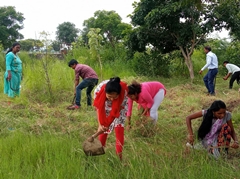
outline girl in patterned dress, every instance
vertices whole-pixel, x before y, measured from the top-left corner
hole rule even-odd
[[[100,83],[96,88],[94,92],[94,104],[93,104],[96,108],[97,112],[99,127],[98,126],[98,131],[102,131],[103,133],[99,135],[99,139],[101,142],[103,146],[105,146],[108,135],[109,134],[114,130],[115,131],[116,141],[116,154],[120,157],[118,158],[122,159],[122,153],[124,142],[124,123],[126,118],[127,108],[127,84],[121,81],[119,77],[113,77],[115,78],[110,78],[110,80],[106,80]]]
[[[232,117],[230,112],[226,110],[226,106],[224,102],[220,100],[215,100],[212,104],[209,109],[200,111],[192,114],[190,115],[186,118],[186,122],[189,134],[188,135],[188,139],[190,144],[193,145],[194,140],[192,127],[191,124],[191,120],[194,119],[198,118],[203,116],[203,120],[199,128],[198,133],[198,138],[201,142],[203,147],[211,154],[215,157],[217,158],[221,155],[220,154],[221,149],[224,149],[227,153],[230,146],[231,137],[234,141],[231,147],[234,148],[238,148],[239,144],[237,138],[232,122],[231,117]]]

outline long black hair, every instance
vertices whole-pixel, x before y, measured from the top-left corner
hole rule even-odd
[[[198,130],[198,139],[203,140],[206,135],[210,132],[212,125],[212,119],[214,118],[213,113],[214,112],[219,111],[221,109],[226,109],[226,106],[224,102],[220,100],[216,100],[216,102],[215,100],[207,111],[205,115],[203,115],[203,120]]]
[[[12,45],[12,47],[8,49],[9,50],[5,53],[8,54],[10,52],[12,52],[13,48],[18,45],[20,45],[21,46],[19,42],[14,42]]]
[[[109,94],[110,93],[117,92],[115,93],[120,94],[121,90],[120,79],[119,77],[112,77],[114,78],[110,78],[110,79],[107,83],[105,88],[105,92]]]
[[[135,81],[133,81],[131,85],[128,85],[128,95],[132,95],[141,93],[141,84]]]

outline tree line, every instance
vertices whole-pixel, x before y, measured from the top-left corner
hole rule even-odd
[[[240,32],[240,10],[240,3],[237,1],[227,0],[223,1],[219,0],[212,0],[206,1],[196,0],[192,1],[186,0],[181,1],[175,0],[166,1],[140,0],[142,1],[133,3],[134,11],[129,16],[131,19],[131,24],[123,23],[121,17],[114,11],[109,11],[101,10],[95,12],[93,16],[83,22],[83,29],[78,29],[72,22],[64,22],[56,28],[56,39],[49,44],[49,48],[59,51],[63,43],[70,49],[78,47],[82,47],[91,48],[96,40],[98,45],[95,50],[96,58],[100,59],[100,55],[104,48],[110,48],[114,52],[119,46],[123,46],[127,54],[126,58],[131,59],[135,58],[140,65],[147,65],[151,64],[153,68],[160,64],[167,74],[167,67],[172,61],[172,59],[180,58],[188,71],[191,80],[194,78],[194,66],[192,56],[195,50],[201,48],[205,44],[211,44],[213,49],[218,51],[219,47],[215,46],[213,40],[206,37],[214,31],[220,31],[224,28],[230,31],[231,43],[222,41],[228,51],[230,56],[226,57],[232,59],[231,62],[235,62],[240,58],[236,48],[239,46]],[[19,38],[22,45],[22,49],[28,51],[34,48],[39,48],[45,45],[42,40],[30,39],[23,40],[23,35],[19,33],[23,26],[24,17],[22,13],[16,11],[15,7],[0,7],[0,40],[3,48],[7,48],[13,42]],[[220,49],[224,49],[222,45]]]

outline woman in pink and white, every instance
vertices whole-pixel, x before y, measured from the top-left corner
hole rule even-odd
[[[163,100],[165,95],[166,95],[166,90],[163,84],[159,82],[155,81],[146,82],[140,83],[133,81],[132,84],[128,85],[128,107],[127,118],[129,126],[131,124],[130,122],[132,113],[132,109],[133,101],[135,101],[140,107],[144,108],[144,109],[141,115],[144,116],[149,115],[152,119],[155,124],[158,118],[158,109]]]

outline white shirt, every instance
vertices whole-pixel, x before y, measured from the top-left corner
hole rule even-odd
[[[226,67],[228,71],[228,73],[234,74],[235,72],[240,71],[240,68],[237,66],[233,64],[228,63],[227,62]]]
[[[217,56],[212,52],[210,50],[206,55],[206,62],[205,66],[201,69],[202,71],[206,69],[206,68],[211,69],[212,69],[218,68],[218,60]]]

